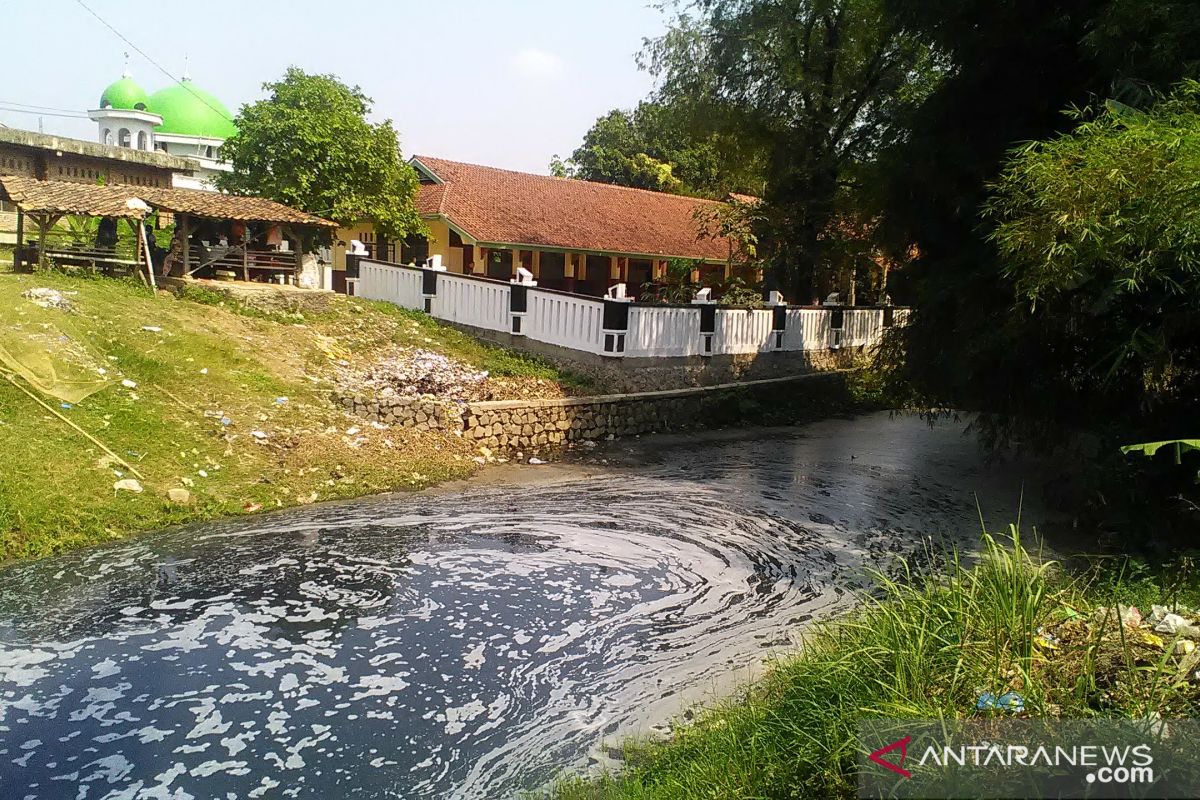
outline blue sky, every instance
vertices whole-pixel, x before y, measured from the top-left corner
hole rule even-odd
[[[375,119],[392,118],[405,155],[420,153],[544,173],[552,154],[569,155],[596,117],[614,107],[631,107],[652,89],[652,78],[637,69],[634,58],[644,38],[664,31],[664,16],[645,0],[332,0],[210,0],[184,3],[172,0],[142,6],[123,0],[84,0],[91,8],[176,77],[183,73],[185,56],[192,79],[224,101],[235,114],[240,104],[262,98],[261,83],[278,78],[290,64],[315,72],[332,72],[375,99]],[[95,107],[103,87],[121,75],[127,50],[133,76],[150,93],[169,83],[168,77],[134,51],[73,0],[3,0],[5,22],[5,61],[11,68],[0,94],[0,124],[37,130],[38,116],[2,110],[16,103],[82,112]],[[46,132],[89,139],[96,137],[95,124],[86,119],[49,116],[41,118]]]

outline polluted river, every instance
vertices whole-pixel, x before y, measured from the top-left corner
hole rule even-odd
[[[970,548],[978,538],[980,509],[994,530],[1013,520],[1026,472],[1012,465],[989,465],[962,425],[874,415],[794,427],[609,442],[564,464],[491,471],[467,485],[424,494],[388,496],[169,530],[0,571],[0,798],[505,798],[540,789],[563,769],[595,769],[622,735],[653,733],[696,702],[747,680],[771,654],[794,648],[806,623],[849,607],[868,585],[868,569],[888,569],[929,542]],[[1026,500],[1024,520],[1039,519]]]

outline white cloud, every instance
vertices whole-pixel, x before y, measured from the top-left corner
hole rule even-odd
[[[560,57],[550,52],[534,48],[525,48],[516,52],[510,59],[510,67],[517,76],[529,79],[545,81],[557,80],[564,76],[565,68],[565,63]]]

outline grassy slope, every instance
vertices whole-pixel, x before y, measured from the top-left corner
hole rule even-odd
[[[1144,628],[1117,635],[1115,624],[1093,624],[1094,606],[1135,603],[1144,609],[1176,600],[1195,606],[1198,594],[1194,579],[1185,589],[1148,578],[1106,577],[1103,583],[1068,578],[1051,566],[1036,567],[1018,545],[1005,548],[986,536],[987,555],[978,568],[962,569],[953,563],[947,574],[935,580],[898,583],[884,579],[882,598],[869,600],[858,613],[816,629],[799,655],[781,660],[766,677],[738,697],[701,713],[694,723],[677,728],[673,739],[664,743],[629,742],[626,746],[627,770],[595,780],[565,779],[554,793],[561,800],[675,800],[679,798],[818,798],[855,796],[855,726],[860,717],[938,718],[973,716],[979,691],[1019,691],[1033,716],[1087,717],[1096,715],[1194,717],[1200,712],[1200,687],[1190,673],[1200,665],[1173,654],[1171,636],[1157,637]],[[1058,640],[1049,647],[1037,632],[1044,627]]]
[[[0,388],[0,561],[44,555],[170,524],[242,513],[260,503],[265,509],[401,488],[417,488],[470,473],[476,467],[464,442],[452,436],[399,429],[382,431],[347,417],[330,403],[326,367],[331,359],[361,360],[389,342],[437,350],[500,374],[557,379],[550,368],[479,343],[426,317],[383,304],[337,297],[328,311],[309,318],[272,316],[217,302],[217,296],[199,292],[190,300],[154,294],[132,283],[51,275],[0,275],[0,324],[37,330],[57,323],[83,341],[97,363],[105,365],[114,384],[63,412],[144,474],[144,493],[114,492],[114,466],[100,464],[101,451],[3,379]],[[23,289],[43,285],[74,293],[75,313],[40,309],[20,297]],[[188,506],[171,505],[166,499],[167,490],[189,482],[193,500]],[[264,443],[249,434],[256,429],[269,434]],[[213,412],[223,412],[233,423],[225,427]],[[123,378],[138,384],[133,390],[120,386]],[[160,326],[162,333],[144,331],[143,326]],[[61,401],[45,398],[57,410]]]

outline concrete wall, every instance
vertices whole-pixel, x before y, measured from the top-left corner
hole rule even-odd
[[[708,386],[741,381],[791,377],[807,373],[849,368],[863,352],[863,348],[848,347],[836,350],[787,351],[709,356],[636,358],[630,357],[615,359],[543,342],[531,338],[454,323],[447,323],[475,337],[509,348],[534,354],[562,369],[618,392],[638,392]]]

